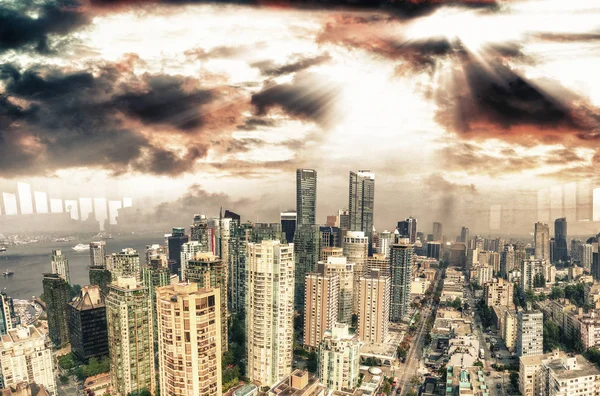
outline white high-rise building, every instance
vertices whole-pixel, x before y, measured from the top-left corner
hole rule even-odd
[[[95,267],[106,267],[106,241],[98,241],[96,242],[90,242],[89,247],[90,245],[90,266]]]
[[[547,261],[546,259],[536,259],[532,257],[530,259],[526,259],[522,260],[521,265],[521,286],[522,290],[528,290],[534,288],[536,283],[536,279],[540,279],[544,278],[545,281],[549,281],[546,277],[545,269]]]
[[[354,263],[354,282],[355,286],[354,288],[355,292],[353,297],[353,313],[358,313],[358,295],[355,291],[358,291],[358,286],[360,282],[360,278],[366,273],[366,261],[368,257],[369,238],[365,236],[365,232],[359,231],[348,231],[343,239],[343,253],[350,263]]]
[[[186,274],[187,270],[188,262],[196,257],[197,253],[205,251],[201,242],[193,240],[182,244],[181,249],[181,280],[184,281],[186,280]]]
[[[543,313],[538,311],[520,311],[517,315],[517,335],[516,348],[517,356],[524,356],[539,355],[543,354]]]
[[[109,257],[109,269],[112,275],[112,279],[116,279],[119,277],[134,276],[138,282],[141,282],[141,275],[140,258],[138,252],[131,248],[125,248],[120,252],[111,254]]]
[[[586,269],[591,270],[592,263],[593,259],[593,245],[591,244],[586,244],[588,243],[581,245],[581,266]]]
[[[52,273],[57,274],[68,283],[70,283],[69,265],[67,257],[63,254],[61,250],[55,248],[52,252],[52,256],[51,265]]]
[[[337,322],[338,313],[339,283],[339,278],[338,274],[327,274],[325,264],[319,262],[316,272],[308,273],[305,278],[304,330],[304,345],[310,348],[317,348],[326,330],[331,329],[333,325]]]
[[[247,376],[254,382],[262,386],[272,386],[291,373],[292,369],[294,303],[294,261],[293,244],[283,244],[275,240],[264,240],[260,243],[248,243],[247,248],[246,273],[247,287],[246,307],[247,363]]]
[[[56,395],[57,391],[54,374],[53,359],[51,350],[45,346],[45,337],[35,327],[31,326],[19,326],[16,328],[8,330],[7,334],[1,337],[0,348],[0,368],[2,376],[1,388],[15,387],[20,382],[42,384],[51,395]]]
[[[390,250],[392,243],[393,235],[390,231],[386,230],[385,230],[379,233],[379,243],[377,247],[377,252],[384,255],[385,258],[389,258],[390,254]]]
[[[347,324],[336,323],[333,328],[325,333],[319,349],[319,360],[318,373],[321,381],[327,388],[333,391],[351,391],[357,386],[359,374],[360,358],[360,348],[362,344],[357,334],[351,334]]]
[[[337,321],[341,323],[352,324],[353,304],[353,298],[355,286],[354,279],[354,263],[348,263],[347,258],[342,256],[339,257],[329,256],[325,266],[327,274],[337,274],[339,278],[339,284],[340,294],[338,300],[338,316]]]
[[[358,303],[359,303],[357,332],[360,337],[360,340],[369,343],[382,343],[386,342],[389,328],[390,314],[390,294],[391,286],[390,277],[381,273],[378,269],[373,269],[369,274],[360,278]]]

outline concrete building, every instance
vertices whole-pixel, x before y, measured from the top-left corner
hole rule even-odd
[[[72,301],[68,303],[67,308],[69,335],[72,353],[80,360],[86,362],[93,357],[99,360],[108,355],[109,351],[108,346],[108,336],[106,312],[106,308],[101,295],[100,287],[88,285],[82,287],[80,294]]]
[[[33,325],[27,326],[19,326],[10,330],[0,338],[0,368],[2,375],[1,388],[6,388],[15,387],[20,383],[35,383],[44,386],[50,395],[56,395],[57,393],[53,363],[53,359],[51,350],[45,346],[45,337]]]
[[[214,231],[209,225],[209,221],[205,215],[195,214],[193,219],[193,223],[190,228],[190,240],[199,242],[201,246],[201,251],[210,252],[214,252]]]
[[[119,277],[134,276],[138,282],[141,282],[140,259],[138,252],[131,248],[125,248],[120,252],[111,254],[109,257],[109,269],[111,272],[111,276],[113,280],[117,279]]]
[[[189,241],[189,236],[185,235],[185,228],[181,227],[173,227],[171,234],[166,236],[168,248],[168,266],[172,274],[180,275],[181,265],[181,248],[183,244]]]
[[[517,313],[517,329],[516,352],[518,357],[525,356],[539,355],[543,354],[543,313],[538,311],[521,311]]]
[[[70,284],[70,277],[68,260],[66,256],[62,252],[59,248],[52,250],[51,266],[51,270],[53,274],[57,274],[68,283]]]
[[[319,259],[319,261],[326,262],[327,262],[329,257],[342,257],[343,255],[343,248],[339,247],[321,247]]]
[[[16,327],[20,322],[19,316],[15,315],[13,299],[9,296],[2,290],[0,293],[0,336],[7,334],[8,331]]]
[[[360,278],[358,303],[359,301],[358,325],[357,332],[361,341],[368,343],[385,343],[387,338],[389,326],[390,314],[390,292],[391,286],[390,277],[380,273],[378,270],[372,270],[369,274]]]
[[[158,346],[160,387],[161,395],[171,396],[180,395],[222,395],[221,331],[220,294],[219,289],[199,289],[197,283],[179,283],[157,288],[157,310],[160,318]]]
[[[296,174],[296,203],[297,225],[312,225],[316,224],[316,214],[317,180],[317,172],[312,169],[297,169]]]
[[[205,251],[203,245],[200,241],[189,241],[182,244],[181,246],[180,263],[181,261],[180,280],[185,281],[186,268],[188,261],[193,260],[197,253]]]
[[[345,257],[347,257],[348,261],[354,264],[354,280],[355,286],[354,290],[358,291],[358,285],[362,276],[366,274],[365,265],[366,267],[366,261],[368,257],[369,238],[365,236],[365,233],[361,231],[348,231],[344,237],[343,242],[343,252]],[[353,313],[358,313],[358,295],[355,293],[353,297]]]
[[[509,244],[504,245],[504,246],[500,256],[500,272],[502,277],[506,278],[510,272],[514,270],[515,266],[515,255],[514,246]]]
[[[354,263],[348,263],[346,257],[328,257],[325,267],[326,273],[329,275],[337,274],[339,278],[339,282],[340,294],[338,300],[338,322],[350,325],[352,324],[353,305],[355,284],[354,279]]]
[[[327,273],[324,263],[319,263],[316,272],[308,273],[305,280],[304,329],[304,344],[306,347],[316,349],[321,341],[326,330],[331,329],[337,321],[338,315],[338,301],[340,290],[339,275],[334,273]]]
[[[544,223],[539,222],[535,223],[534,230],[535,257],[535,258],[540,260],[544,259],[550,262],[550,236],[549,229],[548,225]]]
[[[246,264],[247,293],[246,302],[247,366],[247,375],[252,381],[261,386],[272,386],[291,373],[293,340],[294,292],[294,257],[292,244],[282,244],[278,241],[265,241],[259,244],[249,243]]]
[[[536,287],[536,282],[539,282],[540,279],[546,280],[546,265],[547,261],[544,259],[538,259],[531,257],[528,259],[522,260],[521,265],[521,288],[524,290],[528,290]]]
[[[90,285],[94,285],[99,287],[103,298],[108,294],[108,286],[112,280],[112,273],[104,266],[93,266],[89,268],[89,279]]]
[[[591,272],[591,268],[593,259],[593,245],[585,243],[587,244],[581,244],[581,266],[585,269]]]
[[[385,230],[379,233],[379,243],[377,246],[377,253],[382,254],[385,258],[389,258],[391,246],[393,243],[393,235],[390,231],[386,230]]]
[[[393,322],[400,322],[407,314],[410,303],[410,299],[412,275],[412,263],[414,252],[413,246],[408,239],[404,239],[400,238],[391,248],[391,293],[390,320]]]
[[[44,274],[42,279],[44,298],[47,308],[47,313],[49,336],[55,346],[60,347],[66,345],[69,341],[67,313],[67,304],[70,300],[69,285],[59,274],[52,274]]]
[[[295,289],[294,293],[295,299],[295,309],[301,312],[304,308],[305,295],[304,297],[305,278],[307,273],[315,271],[320,255],[320,228],[318,225],[306,224],[299,224],[295,233],[293,244],[295,263]]]
[[[372,254],[373,229],[374,211],[375,174],[368,170],[359,170],[357,173],[353,172],[349,172],[349,230],[354,231],[362,231],[369,242],[368,256]],[[340,220],[340,228],[344,229],[341,218]]]
[[[387,257],[381,253],[374,253],[373,256],[366,258],[366,265],[364,269],[365,273],[369,273],[373,269],[379,269],[382,273],[386,274],[390,274],[391,270],[390,264],[389,251]]]
[[[90,245],[90,267],[106,267],[106,241],[98,241],[96,242],[90,242],[89,247]]]
[[[512,309],[507,309],[504,313],[504,319],[502,325],[501,332],[501,336],[504,341],[506,346],[509,351],[513,352],[516,347],[517,336],[518,330],[518,323],[517,312]]]
[[[306,371],[299,370],[297,369],[288,376],[284,378],[276,384],[267,392],[265,396],[277,395],[284,396],[324,396],[327,394],[326,389],[323,385],[321,385],[318,378]]]
[[[571,395],[596,396],[600,391],[600,370],[581,355],[565,355],[555,351],[552,356],[542,361],[542,371],[541,394],[545,396],[567,396]]]
[[[138,283],[134,276],[118,277],[110,286],[106,301],[112,390],[117,394],[123,396],[146,389],[153,393],[155,389],[154,341],[153,337],[152,318],[153,309],[147,288]]]
[[[339,391],[350,392],[357,386],[359,374],[360,358],[360,348],[362,344],[359,339],[358,335],[354,333],[350,333],[348,325],[337,323],[331,329],[326,331],[319,347],[318,370],[318,376],[323,384],[331,391]]]
[[[440,242],[434,242],[436,241],[432,242],[428,242],[427,245],[427,257],[432,258],[439,260],[441,257],[441,253],[442,251]]]
[[[142,285],[147,289],[153,311],[152,315],[153,337],[155,344],[158,342],[158,326],[159,316],[157,315],[156,292],[158,287],[166,286],[171,283],[170,272],[168,268],[161,265],[162,261],[158,257],[150,260],[150,264],[142,266],[141,273],[142,271]]]
[[[486,305],[490,307],[499,306],[513,307],[513,292],[514,286],[512,282],[509,282],[501,278],[500,279],[494,278],[492,281],[484,284],[484,297]]]

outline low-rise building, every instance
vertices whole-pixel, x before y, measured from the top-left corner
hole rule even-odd
[[[319,379],[306,371],[298,370],[294,370],[290,375],[284,378],[273,386],[268,392],[267,395],[303,396],[325,396],[327,393],[327,388],[321,384],[320,385]]]

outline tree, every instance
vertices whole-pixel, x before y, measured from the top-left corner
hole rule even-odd
[[[68,353],[68,354],[61,356],[58,360],[59,367],[63,369],[64,370],[69,370],[73,368],[77,365],[74,355],[72,353]]]
[[[458,310],[458,309],[462,308],[462,301],[460,297],[456,297],[451,303],[451,306]]]
[[[553,300],[560,299],[561,299],[565,297],[565,292],[563,288],[555,286],[556,287],[553,287],[551,292],[549,296],[549,298]]]
[[[533,284],[534,288],[546,287],[545,286],[545,279],[543,274],[539,273],[534,276]]]
[[[599,349],[595,347],[591,347],[586,351],[585,356],[588,360],[596,364],[600,363],[600,351]]]
[[[358,325],[358,315],[354,314],[352,316],[351,322],[351,326],[352,328],[356,328]]]
[[[483,369],[484,365],[483,362],[482,362],[479,360],[477,360],[474,364],[474,366],[482,367]]]
[[[544,320],[544,329],[543,346],[545,352],[549,352],[560,346],[560,330],[558,326],[553,322],[549,320]]]
[[[518,389],[519,375],[519,373],[517,372],[511,372],[509,378],[510,378],[510,382],[513,388]]]
[[[315,352],[311,352],[309,355],[306,366],[307,370],[312,373],[316,373],[318,365],[317,359],[317,355]]]
[[[390,393],[392,389],[391,384],[387,381],[385,381],[383,387],[382,392],[386,394]]]
[[[74,285],[69,285],[70,300],[77,296],[80,295],[81,289],[81,285],[77,284],[72,284]]]

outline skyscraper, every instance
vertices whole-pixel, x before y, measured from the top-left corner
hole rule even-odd
[[[112,279],[114,280],[122,276],[134,276],[139,283],[141,281],[140,262],[140,258],[138,252],[131,248],[125,248],[120,252],[111,254],[109,257],[109,261]]]
[[[297,222],[298,226],[303,225],[315,225],[316,211],[317,183],[317,171],[310,169],[297,169],[296,174],[296,204]]]
[[[122,395],[126,395],[132,392],[140,392],[145,389],[154,394],[155,384],[154,345],[152,325],[152,308],[147,288],[138,283],[135,277],[131,276],[117,278],[109,287],[109,293],[106,300],[110,363],[111,371],[111,385],[115,391]]]
[[[256,243],[260,243],[264,240],[280,240],[283,244],[283,240],[286,239],[285,235],[282,230],[282,223],[254,223],[252,226],[252,233],[250,239],[251,242]],[[290,241],[286,243],[291,243],[294,241]]]
[[[515,266],[515,255],[514,246],[509,244],[505,244],[503,249],[500,260],[500,272],[503,277],[507,278],[508,274],[514,270]]]
[[[548,225],[544,223],[539,222],[535,223],[534,230],[535,259],[543,259],[550,260],[550,240],[549,229]]]
[[[358,325],[357,332],[361,341],[369,343],[384,343],[387,338],[389,328],[390,310],[390,277],[382,274],[380,271],[375,269],[368,274],[360,278],[359,289],[359,296]]]
[[[366,237],[364,232],[354,231],[348,231],[344,237],[343,242],[343,252],[345,257],[347,257],[348,261],[354,264],[354,284],[353,307],[353,313],[358,313],[358,286],[360,282],[360,278],[366,273],[365,269],[368,253],[369,239]]]
[[[339,276],[334,273],[327,273],[324,263],[319,263],[316,272],[307,273],[305,280],[305,288],[306,292],[305,296],[304,315],[304,345],[310,348],[316,349],[319,345],[326,330],[331,328],[337,322],[338,312],[338,301],[340,289],[339,280]]]
[[[318,376],[321,381],[329,390],[350,392],[355,388],[358,381],[360,362],[360,346],[362,345],[356,333],[350,333],[349,328],[347,324],[336,323],[329,329],[325,333],[319,348],[318,371]]]
[[[15,328],[20,323],[19,316],[15,315],[14,306],[12,297],[8,296],[3,290],[0,294],[0,336],[7,334],[8,330]]]
[[[569,257],[567,243],[567,222],[566,218],[557,218],[554,223],[555,239],[555,249],[554,260],[563,262],[567,262]]]
[[[89,279],[90,285],[94,285],[99,286],[102,297],[105,298],[108,293],[108,286],[112,280],[112,276],[109,270],[102,266],[93,266],[89,268]]]
[[[293,244],[295,263],[295,289],[294,293],[295,303],[295,309],[302,311],[304,306],[305,286],[305,278],[307,273],[314,271],[319,260],[320,252],[320,229],[318,225],[304,224],[300,224],[296,230]]]
[[[228,305],[227,301],[228,297],[227,266],[226,262],[213,254],[209,252],[203,252],[197,254],[195,258],[189,261],[187,266],[186,281],[197,283],[200,288],[206,289],[211,288],[219,291],[220,295],[220,308],[221,318],[220,322],[222,327],[220,333],[222,337],[221,344],[221,348],[223,352],[228,351],[228,333],[227,329]]]
[[[294,261],[293,246],[289,244],[282,244],[278,241],[263,241],[259,244],[249,243],[248,247],[246,267],[247,275],[246,322],[247,348],[247,375],[250,380],[261,386],[271,386],[279,381],[291,372],[293,341],[294,289]]]
[[[351,231],[363,231],[369,242],[368,254],[372,254],[372,243],[374,212],[375,174],[367,170],[360,170],[356,173],[351,171],[349,174],[349,208],[350,222],[349,226]],[[340,219],[340,228],[344,228],[341,224]]]
[[[414,244],[417,239],[417,219],[413,218],[414,217],[410,217],[405,220],[398,222],[397,227],[399,234],[399,238],[408,238],[410,243]]]
[[[523,291],[527,291],[528,290],[536,287],[540,287],[540,282],[544,282],[547,280],[545,276],[545,265],[547,265],[547,261],[543,259],[537,259],[531,258],[522,260],[521,265],[521,280],[520,285]]]
[[[89,358],[94,357],[100,359],[105,356],[108,356],[108,335],[106,313],[106,308],[98,286],[83,286],[79,295],[72,301],[68,303],[67,308],[69,335],[72,352],[82,361],[87,362]]]
[[[43,285],[44,301],[47,307],[48,326],[49,336],[52,341],[57,347],[61,347],[65,345],[69,342],[66,307],[69,300],[69,285],[60,275],[55,273],[49,274],[43,274]]]
[[[519,357],[523,356],[542,355],[543,353],[543,313],[536,311],[521,311],[517,313],[517,331],[516,352]]]
[[[90,245],[90,267],[106,267],[106,241],[98,241],[96,242],[90,242],[89,247]]]
[[[350,211],[345,209],[342,209],[338,210],[338,225],[340,229],[344,232],[350,230]]]
[[[210,251],[214,253],[214,230],[211,228],[209,226],[208,220],[205,215],[194,214],[193,223],[190,228],[190,240],[199,242],[201,246],[201,251]]]
[[[154,258],[150,261],[149,265],[144,265],[141,270],[142,276],[142,284],[147,290],[153,312],[152,313],[152,317],[153,337],[155,344],[158,342],[158,325],[159,317],[157,314],[156,295],[156,291],[158,287],[166,286],[170,284],[170,272],[168,268],[162,266],[162,260]]]
[[[52,254],[51,265],[52,273],[57,274],[68,283],[70,283],[69,266],[67,257],[64,255],[60,249],[53,249]]]
[[[252,232],[252,227],[248,223],[244,224],[234,224],[231,231],[230,248],[230,265],[232,270],[228,275],[230,279],[231,291],[230,289],[231,301],[228,301],[232,311],[238,313],[243,313],[245,310],[246,284],[246,273],[245,269],[247,256],[246,247],[250,239]]]
[[[442,240],[442,233],[443,235],[442,227],[442,223],[436,222],[434,222],[433,225],[433,241],[441,242]]]
[[[390,262],[391,264],[391,301],[390,308],[391,312],[390,319],[393,322],[400,322],[408,312],[410,301],[410,293],[412,277],[412,262],[414,251],[413,245],[409,243],[409,239],[399,239],[397,244],[392,245]]]
[[[288,210],[288,211],[280,213],[280,220],[282,232],[284,233],[287,243],[293,242],[297,223],[297,215],[296,211]]]
[[[178,283],[157,289],[157,308],[160,319],[158,344],[159,356],[159,371],[161,395],[169,396],[184,395],[222,395],[221,331],[220,294],[218,290],[210,288],[198,288],[197,283]],[[173,337],[180,332],[183,336]]]
[[[582,267],[586,269],[591,270],[593,254],[593,246],[590,244],[581,244],[581,263]]]
[[[436,258],[434,259],[440,260],[441,256],[441,251],[442,251],[440,242],[428,242],[427,245],[427,257],[432,258]]]
[[[388,257],[389,259],[391,246],[393,243],[393,234],[387,230],[385,230],[379,233],[379,243],[377,247],[377,252],[384,255],[387,259]]]
[[[181,267],[181,248],[183,244],[189,241],[189,237],[185,233],[185,228],[181,227],[174,227],[170,236],[167,237],[168,250],[169,268],[172,274],[180,275]]]
[[[340,294],[338,300],[338,310],[337,321],[341,323],[352,324],[353,305],[354,297],[355,280],[354,279],[354,263],[348,263],[346,257],[329,256],[325,265],[326,274],[330,275],[337,274],[339,278],[339,282]]]
[[[469,242],[469,228],[464,226],[461,228],[461,232],[460,241],[458,242],[462,242],[466,244]]]
[[[180,260],[181,265],[180,267],[181,271],[179,275],[181,280],[183,281],[187,280],[185,278],[186,268],[188,261],[193,259],[197,253],[201,252],[205,252],[205,251],[202,245],[199,241],[189,241],[181,245],[181,249]]]

